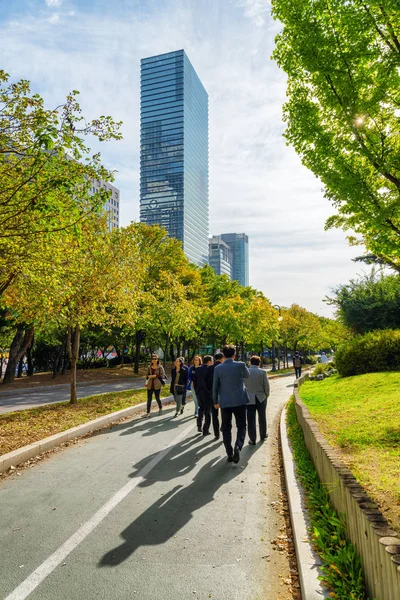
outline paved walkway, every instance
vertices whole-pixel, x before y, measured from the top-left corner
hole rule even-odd
[[[239,465],[227,464],[223,446],[211,436],[205,438],[197,433],[190,403],[182,417],[171,420],[172,410],[148,420],[139,418],[123,423],[54,454],[48,459],[0,481],[0,505],[3,511],[0,526],[0,562],[1,566],[0,597],[9,600],[53,600],[58,597],[73,600],[125,600],[130,597],[145,600],[187,600],[191,598],[221,600],[262,600],[292,597],[283,581],[290,576],[288,559],[283,552],[276,551],[273,541],[285,530],[283,518],[276,509],[281,488],[277,457],[277,434],[279,413],[291,393],[292,377],[271,382],[272,392],[268,406],[269,438],[265,443],[244,447]]]
[[[40,390],[27,388],[22,390],[14,391],[8,391],[0,394],[0,414],[31,408],[47,404],[52,404],[69,400],[70,396],[70,389],[69,385],[59,385],[52,387],[42,387]],[[86,384],[77,386],[77,394],[79,398],[110,392],[114,392],[142,388],[144,385],[145,378],[139,378],[135,379],[117,381],[110,383]]]

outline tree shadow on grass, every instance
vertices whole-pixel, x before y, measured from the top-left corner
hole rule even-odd
[[[157,500],[129,525],[121,534],[124,541],[117,547],[112,549],[104,555],[98,563],[98,567],[114,567],[124,562],[141,546],[154,546],[164,544],[188,523],[193,517],[195,512],[213,501],[215,492],[234,478],[242,474],[248,463],[249,459],[256,449],[245,447],[242,452],[240,465],[226,464],[226,458],[213,458],[196,473],[190,485],[184,487],[178,484]],[[176,457],[175,464],[172,468],[170,463],[171,475],[164,475],[165,479],[171,479],[187,473],[181,470],[185,463],[189,463],[192,469],[195,456],[195,448]],[[167,466],[157,470],[166,473]],[[214,449],[209,446],[208,451]],[[174,462],[174,457],[170,462]]]

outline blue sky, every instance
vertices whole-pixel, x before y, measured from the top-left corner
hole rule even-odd
[[[90,117],[106,114],[123,121],[123,140],[100,146],[106,167],[117,169],[115,184],[121,191],[120,221],[123,226],[139,217],[139,130],[140,58],[177,49],[184,48],[209,94],[210,110],[210,234],[245,231],[250,236],[250,284],[263,291],[274,303],[286,305],[296,302],[317,313],[329,315],[331,310],[321,301],[334,285],[344,283],[362,268],[350,260],[361,251],[349,247],[341,231],[324,232],[324,221],[334,211],[323,195],[321,183],[303,166],[292,148],[287,147],[283,136],[282,105],[285,100],[285,76],[270,59],[279,24],[271,20],[269,0],[99,0],[0,0],[0,67],[10,73],[13,79],[24,78],[31,80],[33,90],[43,95],[49,108],[58,105],[70,90],[77,89],[81,92],[80,100],[85,116]]]

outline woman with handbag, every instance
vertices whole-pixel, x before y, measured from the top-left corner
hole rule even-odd
[[[166,377],[164,369],[160,363],[159,358],[157,354],[153,354],[150,365],[148,366],[146,376],[147,402],[147,409],[146,418],[150,417],[151,408],[153,392],[159,408],[159,414],[162,414],[162,406],[160,396],[161,387],[165,384]]]
[[[197,417],[198,415],[198,403],[196,394],[193,383],[193,378],[195,370],[202,365],[202,360],[201,356],[197,355],[193,359],[191,367],[189,369],[189,373],[187,390],[192,390],[192,396],[194,404],[195,411],[194,416]]]
[[[174,366],[171,371],[171,380],[170,391],[173,395],[176,403],[176,412],[174,418],[183,413],[184,408],[182,405],[182,400],[185,393],[188,380],[188,369],[184,367],[184,362],[182,358],[177,358],[174,363]]]

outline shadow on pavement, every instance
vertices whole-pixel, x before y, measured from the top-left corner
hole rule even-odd
[[[248,463],[248,460],[260,446],[256,447],[246,447],[242,450],[240,465],[226,464],[226,456],[212,459],[196,473],[191,484],[185,487],[177,485],[167,493],[160,497],[125,529],[121,532],[121,536],[124,540],[121,545],[107,552],[98,563],[98,567],[114,567],[125,561],[141,546],[154,546],[164,544],[189,522],[196,511],[213,501],[214,495],[220,487],[224,485],[237,476],[241,476]],[[169,480],[185,474],[195,466],[195,461],[208,452],[215,450],[215,445],[209,445],[198,452],[198,448],[176,455],[183,449],[178,447],[175,454],[171,455],[167,465],[163,463],[161,468],[154,470],[159,471],[157,480]],[[149,485],[150,481],[142,484]]]

